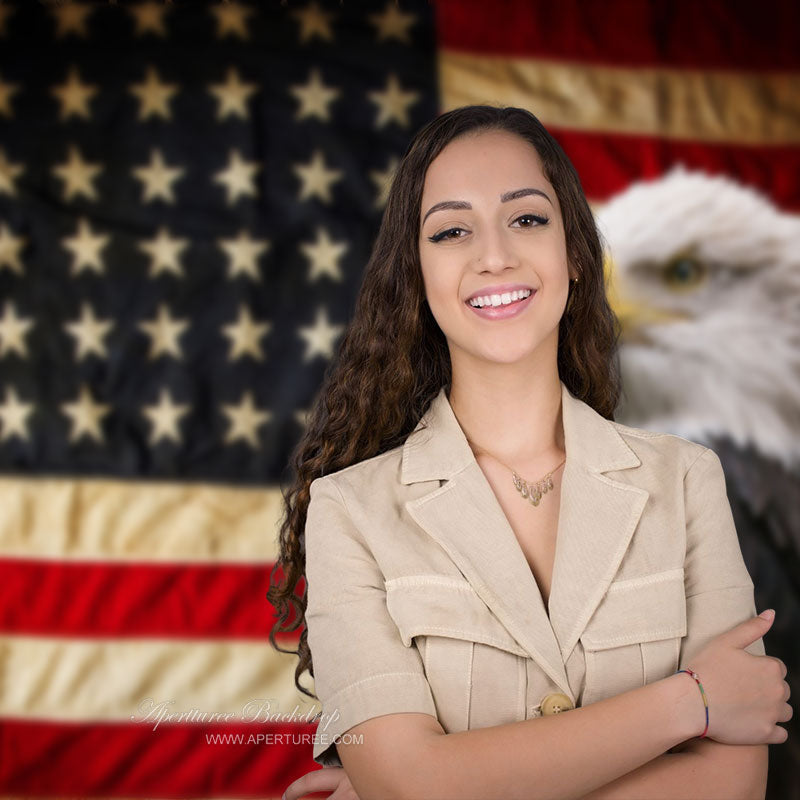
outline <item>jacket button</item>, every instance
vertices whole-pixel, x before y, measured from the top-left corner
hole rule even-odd
[[[547,694],[542,700],[541,705],[541,711],[542,715],[550,715],[559,713],[573,709],[574,705],[568,696],[562,693]]]

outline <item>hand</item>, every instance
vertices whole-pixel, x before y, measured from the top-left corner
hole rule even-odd
[[[327,767],[306,773],[288,786],[284,793],[282,800],[296,800],[311,793],[317,792],[332,791],[332,794],[328,796],[328,800],[359,800],[358,796],[352,786],[345,770],[339,767]]]
[[[711,640],[692,660],[690,667],[698,673],[706,694],[709,708],[709,725],[707,737],[726,744],[777,744],[786,741],[789,733],[775,723],[790,720],[794,712],[787,701],[790,695],[789,685],[784,679],[787,672],[784,662],[772,656],[754,656],[743,649],[763,636],[772,625],[773,620],[755,616]],[[695,684],[696,705],[702,709],[702,696]]]

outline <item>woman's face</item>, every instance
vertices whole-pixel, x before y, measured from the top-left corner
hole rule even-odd
[[[557,356],[558,326],[566,304],[570,275],[560,206],[553,187],[544,176],[536,148],[517,135],[501,130],[466,135],[450,142],[428,167],[422,196],[419,251],[426,296],[433,315],[448,340],[452,360],[470,357],[511,364],[529,357]],[[469,303],[470,298],[489,298],[490,304],[481,309]]]

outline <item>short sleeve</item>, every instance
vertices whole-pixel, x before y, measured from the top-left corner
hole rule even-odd
[[[754,585],[744,561],[727,493],[723,468],[716,452],[706,448],[687,471],[684,480],[686,527],[686,551],[684,571],[687,619],[687,634],[682,641],[679,668],[691,667],[694,656],[713,638],[755,615]],[[763,639],[759,638],[744,649],[755,656],[765,654]]]
[[[404,646],[397,627],[387,610],[384,577],[366,541],[351,519],[337,484],[327,476],[312,481],[305,531],[307,602],[305,617],[314,672],[314,688],[322,708],[313,750],[313,759],[324,766],[342,766],[334,746],[336,738],[358,723],[377,716],[400,712],[421,712],[436,716],[435,707],[418,648]]]

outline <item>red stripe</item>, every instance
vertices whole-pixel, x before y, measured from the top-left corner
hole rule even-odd
[[[437,37],[440,48],[510,56],[531,56],[623,66],[658,65],[691,68],[745,68],[749,70],[792,70],[800,67],[798,32],[800,28],[800,4],[793,0],[703,0],[557,0],[435,0]]]
[[[40,559],[9,559],[0,559],[0,630],[5,632],[68,636],[141,636],[266,638],[275,622],[275,611],[266,598],[272,564],[188,564],[59,562]],[[295,632],[287,638],[296,639],[300,632]]]
[[[711,174],[724,174],[763,193],[776,205],[786,210],[800,211],[800,146],[761,147],[659,139],[650,137],[581,132],[556,128],[548,125],[548,129],[560,143],[577,170],[585,193],[590,199],[601,202],[628,187],[632,180],[656,178],[680,162],[690,169],[701,170]]]
[[[316,730],[316,723],[306,724],[269,723],[161,724],[154,730],[150,723],[108,724],[78,724],[28,721],[8,718],[0,720],[0,789],[4,793],[65,797],[70,795],[207,797],[212,794],[219,796],[251,795],[278,797],[292,781],[318,766],[313,760],[311,737]],[[241,743],[216,744],[207,742],[206,734],[242,734]],[[253,738],[259,735],[285,736],[282,742]]]

